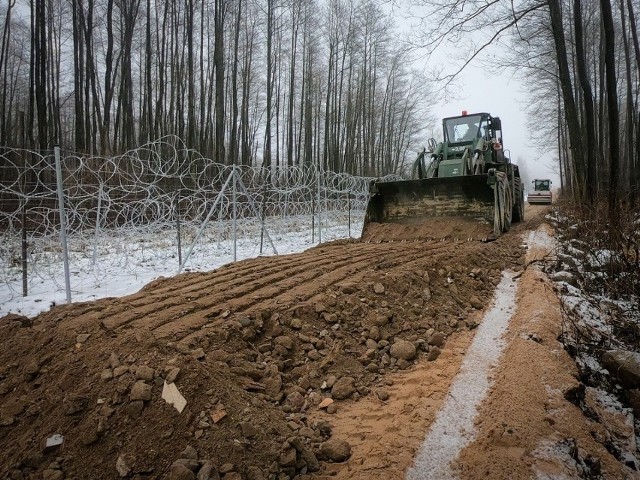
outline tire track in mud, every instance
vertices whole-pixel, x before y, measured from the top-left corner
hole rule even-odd
[[[282,305],[294,301],[300,302],[304,301],[320,290],[327,287],[326,277],[330,275],[334,277],[339,269],[342,273],[342,277],[331,283],[337,283],[359,271],[371,268],[375,259],[380,257],[380,249],[376,248],[370,252],[355,257],[351,257],[339,251],[340,255],[324,256],[321,265],[318,261],[318,256],[326,253],[320,250],[302,254],[303,258],[309,256],[309,262],[304,262],[302,266],[279,273],[276,277],[263,278],[261,282],[254,285],[249,289],[242,287],[217,297],[206,309],[200,308],[197,313],[189,317],[179,312],[173,312],[172,318],[168,318],[165,311],[162,316],[160,324],[145,324],[144,327],[153,331],[167,324],[181,323],[188,324],[195,320],[196,325],[191,324],[188,329],[198,328],[211,321],[209,317],[216,316],[225,309],[233,310],[234,314],[239,314],[251,308],[266,308],[265,299],[270,307],[275,303]],[[415,248],[424,251],[420,246],[414,246],[409,252],[405,246],[394,252],[384,251],[385,255],[384,261],[387,263],[393,258],[400,260],[408,255],[413,255]],[[434,245],[435,248],[449,247],[449,244]],[[169,334],[164,332],[155,332],[161,336],[165,336]],[[308,264],[316,265],[313,269],[308,269]],[[336,257],[340,258],[340,262],[336,262]],[[285,293],[285,298],[280,297]],[[391,259],[388,255],[394,255]],[[136,323],[136,327],[142,326]]]
[[[317,271],[312,271],[305,275],[292,278],[293,290],[288,284],[279,286],[275,295],[268,295],[270,286],[264,287],[268,290],[262,297],[257,299],[253,297],[249,300],[241,295],[236,296],[231,301],[219,307],[220,311],[227,309],[232,310],[235,315],[240,315],[247,312],[275,308],[294,304],[308,303],[323,292],[330,286],[338,284],[348,279],[350,283],[359,283],[367,274],[373,265],[368,258],[354,264],[353,260],[346,264],[326,272],[317,278]],[[377,264],[390,273],[397,269],[409,269],[439,258],[450,253],[458,247],[469,242],[431,242],[426,245],[422,242],[414,248],[408,249],[404,247],[394,253],[393,257],[387,250],[376,253],[385,255],[381,261]],[[205,333],[200,330],[205,326],[209,328],[221,325],[226,320],[219,318],[213,322],[206,321],[200,314],[167,321],[162,325],[155,327],[154,332],[161,337],[172,335],[177,336],[176,341],[187,342]],[[482,247],[478,242],[477,247],[471,247],[473,252]]]
[[[268,286],[275,285],[281,285],[286,279],[296,279],[298,275],[313,272],[317,273],[330,265],[342,265],[360,261],[361,258],[368,259],[373,258],[377,255],[373,252],[364,254],[353,258],[346,255],[340,255],[324,256],[320,261],[317,254],[308,258],[297,256],[298,260],[302,257],[306,262],[294,261],[287,270],[281,267],[269,268],[265,273],[265,270],[258,270],[258,266],[254,264],[250,272],[256,271],[257,280],[244,282],[247,277],[248,273],[233,275],[226,281],[211,282],[208,276],[203,278],[196,288],[194,286],[186,292],[178,290],[174,292],[172,296],[166,297],[159,303],[157,297],[153,292],[149,292],[146,303],[137,307],[134,311],[125,316],[123,311],[113,313],[103,320],[108,329],[116,329],[132,323],[140,319],[156,313],[162,312],[163,316],[180,314],[184,314],[185,296],[188,301],[195,303],[207,296],[207,305],[200,304],[193,307],[201,311],[228,301],[238,298],[242,298]],[[226,286],[239,278],[243,279],[243,284],[223,291],[211,297],[211,290],[221,285]],[[107,319],[118,315],[120,320],[116,323],[111,323]],[[203,312],[204,315],[215,313],[215,312]],[[145,308],[153,305],[151,311]]]
[[[161,338],[170,335],[183,335],[208,324],[214,326],[225,320],[219,319],[212,324],[211,317],[218,316],[223,310],[230,310],[236,315],[244,313],[251,309],[262,309],[286,305],[295,301],[301,303],[307,301],[330,285],[339,283],[371,268],[374,260],[384,252],[384,263],[402,262],[408,256],[412,258],[418,253],[432,253],[442,250],[448,250],[457,244],[453,242],[439,242],[428,244],[406,243],[395,251],[389,252],[386,248],[382,253],[378,247],[368,253],[355,257],[340,254],[340,263],[335,262],[335,256],[323,259],[322,263],[318,264],[318,255],[324,252],[317,251],[301,254],[311,260],[292,270],[281,272],[275,277],[268,277],[248,288],[243,286],[227,292],[210,301],[207,307],[198,306],[185,310],[183,301],[178,304],[179,310],[163,311],[157,322],[137,322],[141,317],[119,324],[117,328],[133,327],[149,329]],[[312,269],[307,268],[310,263],[316,266]],[[358,252],[362,251],[355,245]]]
[[[233,313],[237,315],[257,310],[269,309],[279,306],[285,306],[295,302],[300,304],[312,301],[329,287],[348,280],[356,283],[365,277],[372,264],[368,261],[372,257],[368,257],[358,262],[351,261],[338,267],[325,272],[318,277],[316,271],[307,272],[303,275],[291,278],[289,282],[279,285],[274,295],[269,295],[271,289],[276,289],[272,286],[266,286],[264,294],[257,298],[253,295],[250,300],[240,295],[236,297],[237,302],[223,304],[219,310],[233,309]],[[164,325],[156,327],[154,331],[162,336],[166,336],[170,334],[179,335],[179,331],[200,329],[204,326],[211,327],[219,326],[225,319],[219,319],[211,323],[203,320],[201,315],[193,318],[185,317],[181,318],[176,322],[168,322]],[[388,253],[384,260],[386,264],[391,263],[395,266],[401,265],[406,268],[425,262],[425,258],[435,258],[433,257],[423,257],[407,262],[401,261],[408,256],[415,257],[416,251],[400,250],[391,258]],[[426,253],[431,254],[439,252],[443,248],[447,250],[458,243],[455,242],[445,244],[441,243],[427,245],[431,249],[421,249],[418,253]],[[189,333],[184,336],[176,338],[177,341],[184,341],[198,335],[197,333]],[[169,332],[162,328],[166,326],[176,328]],[[293,288],[289,287],[288,283],[293,283]]]
[[[224,266],[211,272],[201,272],[187,273],[177,277],[159,279],[151,282],[138,292],[124,298],[112,298],[107,312],[101,302],[91,302],[82,306],[76,303],[73,307],[74,321],[79,324],[106,320],[136,308],[141,309],[153,304],[164,303],[159,304],[155,310],[144,311],[144,315],[153,314],[164,309],[182,305],[187,297],[189,301],[195,301],[205,296],[210,292],[205,289],[214,288],[219,284],[225,284],[238,279],[247,280],[255,280],[291,267],[302,266],[317,264],[317,258],[312,255],[305,265],[300,265],[300,259],[309,256],[305,253],[282,256],[262,257],[242,261]],[[322,247],[317,247],[308,252],[313,252]],[[199,296],[189,296],[198,292]]]

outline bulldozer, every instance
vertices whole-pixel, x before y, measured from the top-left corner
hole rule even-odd
[[[552,198],[551,185],[552,183],[550,179],[535,179],[531,182],[534,186],[534,191],[528,193],[528,203],[531,205],[535,204],[544,205],[550,205],[552,202]]]
[[[488,238],[495,238],[510,228],[511,223],[524,220],[524,190],[518,168],[504,152],[500,118],[485,112],[469,114],[463,111],[462,115],[443,119],[443,141],[438,143],[433,139],[429,139],[429,148],[424,148],[412,166],[410,180],[371,182],[363,229],[363,236],[372,223],[393,223],[404,224],[427,223],[437,218],[450,217],[466,221],[482,222],[486,225]]]

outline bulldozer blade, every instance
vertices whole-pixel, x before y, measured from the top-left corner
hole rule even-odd
[[[552,194],[549,192],[537,192],[535,193],[530,193],[528,196],[528,203],[531,205],[552,205]]]
[[[363,233],[369,223],[397,223],[404,224],[427,223],[435,218],[456,217],[483,222],[490,228],[494,220],[494,189],[487,183],[489,175],[469,175],[471,176],[449,177],[377,183],[372,185],[364,222]]]

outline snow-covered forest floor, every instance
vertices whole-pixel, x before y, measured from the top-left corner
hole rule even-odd
[[[609,438],[604,439],[606,447],[619,461],[635,470],[640,470],[638,443],[640,431],[640,281],[640,218],[630,212],[624,212],[619,219],[619,225],[613,226],[607,222],[605,213],[597,209],[589,211],[562,204],[547,217],[556,230],[557,245],[555,255],[546,262],[545,269],[555,283],[562,309],[562,332],[559,339],[576,362],[580,385],[570,396],[570,400],[582,409],[586,416],[607,424],[606,416],[611,415],[619,420],[610,422]],[[593,408],[594,399],[601,409]]]

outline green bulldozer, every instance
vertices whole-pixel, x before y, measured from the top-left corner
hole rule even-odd
[[[411,180],[385,182],[375,181],[371,183],[364,223],[363,234],[372,223],[394,223],[405,224],[426,223],[435,218],[452,217],[467,221],[483,222],[487,227],[487,233],[496,237],[510,228],[511,223],[524,220],[524,191],[518,167],[504,153],[501,120],[486,113],[465,114],[443,119],[443,142],[437,143],[433,138],[429,142],[429,148],[422,151],[413,165]]]

